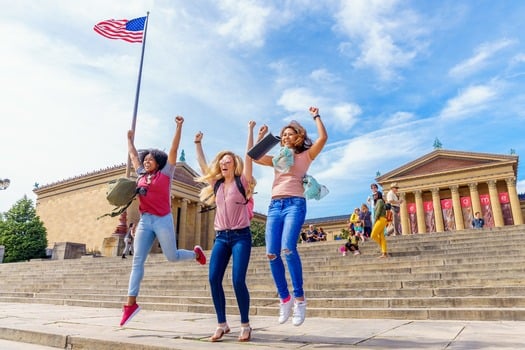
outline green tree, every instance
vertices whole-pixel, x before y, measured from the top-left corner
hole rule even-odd
[[[252,246],[255,247],[265,246],[265,224],[260,222],[254,221],[252,221],[250,227],[252,234]]]
[[[0,218],[0,245],[5,246],[4,258],[4,262],[10,262],[25,261],[35,258],[45,258],[47,243],[46,230],[40,218],[36,215],[36,211],[31,200],[24,196],[21,200],[17,201],[10,210],[3,214]]]
[[[341,228],[341,235],[340,233],[339,237],[344,240],[348,240],[348,239],[350,235],[350,233],[348,229],[343,228],[342,230]]]

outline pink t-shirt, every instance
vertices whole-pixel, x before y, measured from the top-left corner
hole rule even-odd
[[[166,163],[163,169],[151,175],[148,181],[148,174],[141,176],[138,182],[138,187],[143,187],[147,188],[147,193],[144,195],[138,195],[139,199],[139,209],[140,213],[147,213],[159,216],[164,216],[171,213],[171,181],[175,171],[175,166]],[[143,169],[142,167],[138,169],[137,173],[141,173]]]
[[[294,154],[294,165],[290,167],[290,171],[286,173],[282,173],[278,171],[274,170],[275,174],[272,191],[272,197],[304,197],[303,177],[305,176],[309,167],[312,162],[312,160],[309,154],[308,150],[298,154]]]
[[[245,228],[250,226],[250,222],[248,206],[245,203],[246,201],[236,185],[235,180],[228,186],[227,193],[225,193],[225,185],[223,182],[218,188],[215,200],[216,204],[216,212],[214,224],[215,231],[240,229]],[[249,188],[245,177],[241,175],[241,181],[245,189]]]

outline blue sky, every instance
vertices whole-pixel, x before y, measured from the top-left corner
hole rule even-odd
[[[45,185],[126,162],[126,133],[131,124],[141,49],[141,45],[104,38],[93,31],[94,24],[107,19],[130,19],[150,14],[136,132],[136,147],[153,147],[168,150],[175,127],[174,115],[185,116],[182,144],[188,164],[198,170],[192,141],[196,131],[204,132],[204,146],[208,159],[223,148],[244,153],[248,120],[252,119],[276,134],[286,122],[295,119],[304,125],[314,139],[316,130],[307,107],[318,106],[329,135],[328,144],[309,170],[331,193],[320,201],[309,201],[307,218],[347,214],[365,200],[377,171],[383,174],[432,151],[437,137],[445,149],[508,155],[513,148],[519,156],[525,153],[525,144],[520,140],[525,130],[525,45],[523,41],[525,1],[392,1],[382,0],[336,1],[204,1],[70,1],[62,0],[1,2],[0,25],[3,35],[0,98],[2,164],[0,178],[11,178],[11,186],[0,194],[0,212],[6,211],[25,194],[34,201],[33,184]],[[271,168],[254,167],[258,182],[255,211],[266,213],[273,176]],[[525,192],[522,161],[518,171],[518,191]]]

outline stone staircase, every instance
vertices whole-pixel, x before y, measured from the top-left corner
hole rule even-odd
[[[342,256],[337,252],[342,241],[301,244],[299,248],[303,263],[305,288],[308,304],[307,314],[312,317],[359,318],[375,319],[384,318],[423,320],[427,319],[468,320],[525,320],[525,225],[480,231],[475,230],[392,237],[387,238],[391,259],[377,259],[379,250],[375,242],[369,241],[361,244],[361,256]],[[84,306],[89,307],[120,308],[126,297],[131,260],[118,257],[85,257],[74,260],[33,261],[20,263],[0,264],[0,302],[33,303]],[[142,307],[151,310],[214,313],[207,278],[208,268],[192,262],[168,263],[162,254],[153,254],[147,259],[145,274],[138,300]],[[264,247],[253,248],[247,281],[251,292],[251,314],[269,316],[278,314],[278,300],[265,255]],[[230,268],[223,282],[227,293],[227,313],[236,315],[238,311],[231,284]]]

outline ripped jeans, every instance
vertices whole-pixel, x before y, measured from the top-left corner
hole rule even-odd
[[[286,278],[284,262],[280,253],[282,252],[286,260],[293,287],[293,293],[295,298],[304,297],[302,264],[297,249],[297,244],[301,229],[303,223],[306,215],[306,202],[305,198],[299,197],[288,197],[284,198],[272,199],[269,205],[266,227],[265,239],[271,272],[280,298],[285,300],[290,294]]]

